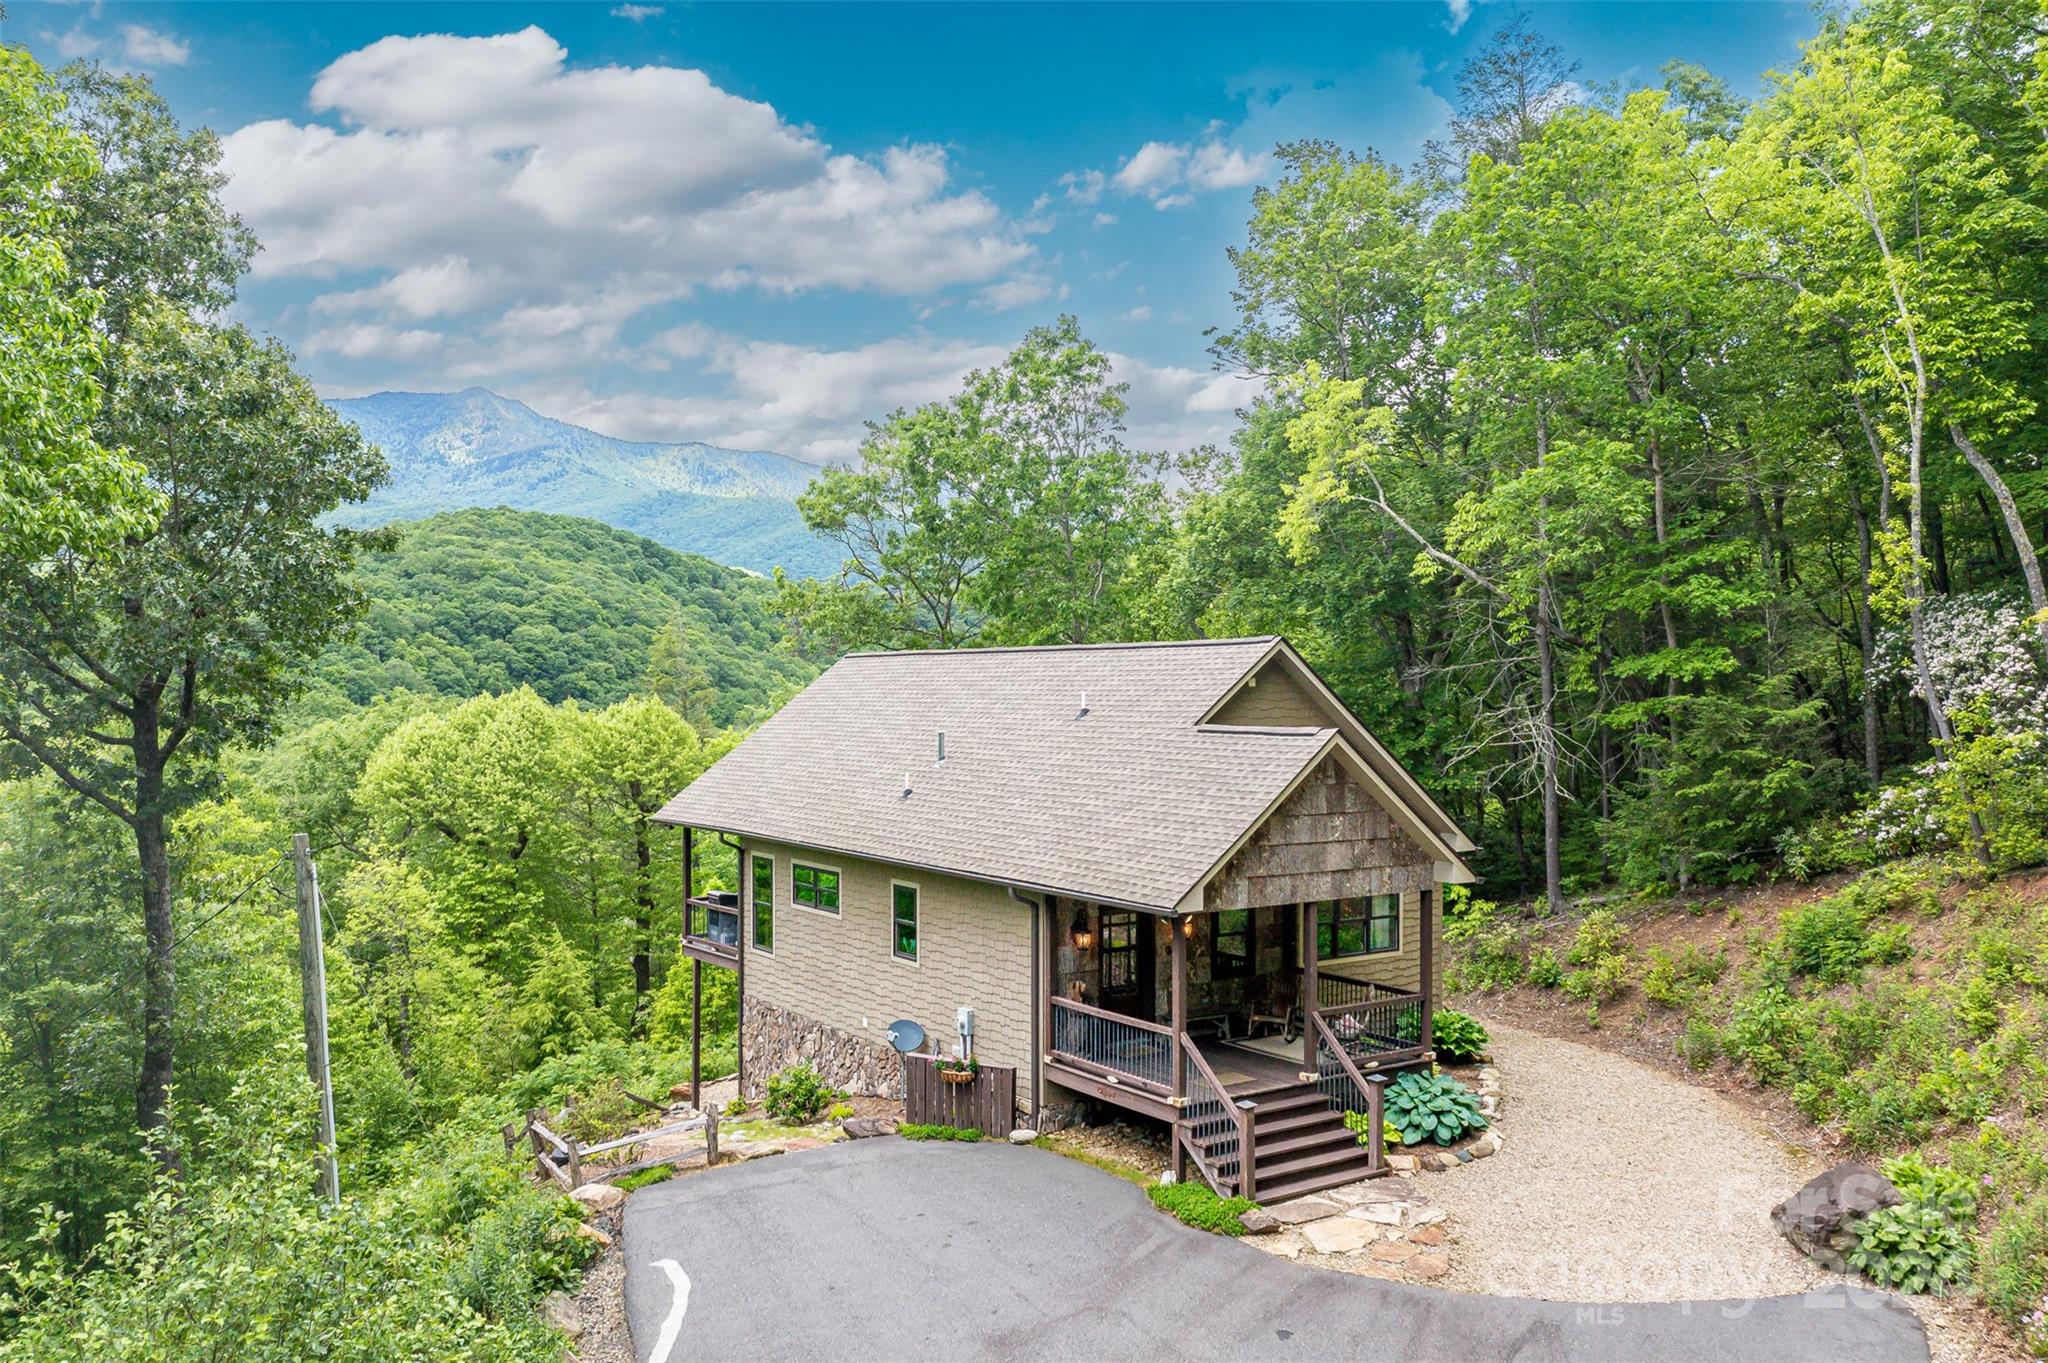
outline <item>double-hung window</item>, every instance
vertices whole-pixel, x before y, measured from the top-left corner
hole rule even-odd
[[[774,942],[774,863],[772,857],[755,855],[751,859],[751,905],[753,913],[753,945],[758,950],[772,954]]]
[[[793,863],[791,872],[792,886],[791,898],[794,904],[836,915],[840,912],[840,872],[797,863]]]
[[[1400,894],[1384,894],[1323,902],[1317,906],[1317,959],[1339,958],[1400,950]]]
[[[1251,973],[1252,955],[1252,911],[1245,909],[1219,911],[1213,919],[1214,929],[1211,969],[1211,978],[1218,980],[1249,978]]]
[[[918,958],[920,933],[918,891],[915,886],[897,883],[892,886],[892,952],[896,958],[915,962]]]

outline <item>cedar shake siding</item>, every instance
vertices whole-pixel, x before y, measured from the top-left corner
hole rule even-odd
[[[1203,907],[1209,911],[1300,903],[1433,888],[1436,863],[1395,826],[1387,811],[1335,761],[1325,761],[1305,779],[1207,885]]]
[[[744,910],[746,1007],[765,1004],[878,1047],[887,1048],[886,1028],[898,1018],[918,1022],[942,1051],[954,1039],[956,1009],[969,1006],[976,1011],[976,1054],[986,1063],[1019,1068],[1019,1104],[1028,1105],[1032,1052],[1032,911],[995,885],[780,843],[749,842],[745,851],[774,859],[773,953],[754,948],[752,907]],[[793,861],[840,872],[840,911],[836,917],[792,902],[791,869]],[[892,953],[892,885],[913,884],[919,889],[918,960],[910,963]],[[749,1057],[749,1084],[761,1083],[775,1070],[802,1055]],[[826,1076],[845,1086],[851,1076]]]
[[[1322,728],[1330,723],[1330,716],[1317,699],[1280,665],[1271,661],[1261,668],[1249,682],[1218,709],[1209,723],[1222,726]]]

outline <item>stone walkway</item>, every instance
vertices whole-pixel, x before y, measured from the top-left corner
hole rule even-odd
[[[1488,1023],[1505,1085],[1503,1122],[1509,1136],[1498,1155],[1444,1175],[1420,1174],[1417,1179],[1448,1214],[1454,1261],[1439,1285],[1472,1292],[1577,1301],[1626,1302],[1733,1299],[1805,1291],[1828,1281],[1830,1276],[1792,1250],[1768,1223],[1768,1209],[1818,1171],[1802,1156],[1781,1146],[1740,1108],[1713,1093],[1613,1053]]]

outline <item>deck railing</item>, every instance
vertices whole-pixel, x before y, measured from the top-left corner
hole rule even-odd
[[[1368,1140],[1369,1175],[1378,1174],[1385,1166],[1383,1119],[1383,1081],[1376,1082],[1363,1074],[1322,1016],[1316,1015],[1310,1020],[1316,1036],[1317,1088],[1339,1109],[1348,1113],[1364,1113],[1368,1119]]]
[[[1316,983],[1317,1011],[1341,1008],[1405,995],[1406,991],[1372,981],[1350,976],[1324,968],[1318,971]]]
[[[1055,1059],[1120,1083],[1131,1083],[1160,1095],[1172,1092],[1172,1029],[1056,996],[1050,999],[1051,1049]]]
[[[1190,1036],[1181,1035],[1182,1081],[1185,1104],[1175,1133],[1216,1192],[1251,1197],[1255,1195],[1251,1105],[1235,1102]]]
[[[741,928],[741,914],[736,902],[727,903],[723,898],[692,898],[687,901],[686,939],[717,949],[720,953],[736,955],[739,948]]]
[[[1327,1027],[1332,1039],[1362,1071],[1402,1063],[1422,1056],[1423,1015],[1428,1002],[1422,993],[1395,993],[1390,991],[1357,1002],[1319,1009],[1313,1018]]]

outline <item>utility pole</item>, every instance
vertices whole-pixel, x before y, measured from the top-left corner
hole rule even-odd
[[[339,1205],[338,1169],[328,1035],[320,897],[317,875],[307,834],[299,833],[292,837],[292,854],[296,869],[299,942],[303,1010],[308,1072],[319,1094],[320,1110],[321,1185],[328,1202]]]

